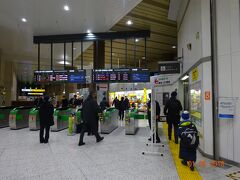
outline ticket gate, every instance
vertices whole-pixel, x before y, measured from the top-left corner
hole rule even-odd
[[[136,132],[138,128],[137,110],[135,109],[129,109],[131,110],[126,110],[125,113],[125,134],[128,135],[135,135]]]
[[[100,132],[103,133],[108,134],[110,133],[118,127],[118,110],[114,108],[109,108],[105,110],[102,117],[100,117]]]
[[[0,108],[0,128],[7,127],[9,126],[9,119],[10,111],[15,107],[11,106],[3,106],[1,107]]]
[[[40,129],[40,125],[39,112],[39,108],[32,108],[29,113],[29,129],[32,130],[38,130]]]
[[[54,110],[54,124],[55,125],[51,126],[51,131],[55,132],[58,131],[68,128],[68,123],[69,123],[68,121],[70,116],[72,112],[72,109],[70,108],[58,108]]]
[[[16,129],[25,128],[29,126],[29,113],[32,108],[33,107],[25,106],[20,106],[22,107],[17,107],[11,110],[10,112],[9,119],[9,123],[10,129]]]

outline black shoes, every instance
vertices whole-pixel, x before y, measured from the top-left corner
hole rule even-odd
[[[40,141],[40,143],[46,143],[44,141]]]
[[[105,138],[103,137],[99,137],[101,138],[97,139],[97,143],[103,140]]]
[[[194,166],[192,166],[194,165],[190,166],[190,170],[193,171],[194,171]]]
[[[78,146],[81,146],[86,144],[83,142],[79,142]]]
[[[44,142],[45,144],[48,143],[48,140],[45,140]]]
[[[183,160],[181,162],[184,166],[188,166],[187,162]]]

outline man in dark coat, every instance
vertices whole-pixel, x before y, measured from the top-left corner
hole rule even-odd
[[[115,99],[113,101],[112,106],[113,106],[117,109],[119,109],[119,101],[117,97],[115,97]]]
[[[147,103],[147,111],[149,126],[151,130],[151,94],[149,94],[149,99],[150,99]],[[156,120],[159,121],[160,117],[160,111],[161,111],[159,103],[156,101],[155,100],[156,106]],[[156,128],[156,143],[160,143],[160,139],[158,135],[158,131]],[[151,141],[151,137],[147,140]]]
[[[124,110],[128,110],[130,107],[129,98],[128,100],[127,96],[125,96],[124,103]]]
[[[166,104],[164,110],[164,114],[165,114],[167,118],[168,128],[168,137],[170,141],[171,139],[172,131],[172,127],[174,127],[174,131],[175,143],[178,144],[178,136],[177,132],[178,128],[178,125],[180,121],[180,111],[182,111],[182,106],[180,101],[176,98],[177,94],[177,92],[175,91],[171,93],[171,97]]]
[[[49,102],[49,96],[45,96],[44,99],[43,103],[41,105],[39,110],[40,126],[40,143],[48,143],[49,135],[50,126],[54,125],[53,117],[54,109],[53,105]],[[44,136],[44,128],[45,130],[45,139]]]
[[[96,98],[96,93],[94,92],[90,92],[90,93],[86,100],[83,102],[82,113],[83,123],[84,121],[83,127],[81,131],[79,143],[78,145],[81,146],[85,144],[83,141],[84,133],[90,128],[95,136],[96,137],[96,141],[99,142],[103,140],[104,138],[99,136],[98,129],[98,114],[102,112],[101,111],[97,103]]]
[[[100,103],[101,112],[102,111],[103,111],[108,107],[110,107],[108,101],[107,102],[106,97],[104,97]]]
[[[62,101],[62,108],[67,108],[69,104],[69,103],[65,95],[64,94]]]
[[[125,110],[124,103],[124,97],[121,97],[121,101],[119,101],[118,109],[119,111],[119,117],[121,121],[123,121],[124,115],[124,108]]]

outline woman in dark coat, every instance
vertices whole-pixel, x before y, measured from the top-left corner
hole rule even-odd
[[[50,126],[54,125],[53,115],[54,111],[54,107],[53,106],[49,101],[49,96],[45,96],[44,99],[43,103],[41,105],[39,110],[40,126],[40,143],[48,143],[49,135]],[[45,130],[45,138],[44,135],[44,128]]]
[[[194,164],[196,161],[196,151],[199,144],[199,140],[198,131],[196,127],[190,120],[189,113],[188,111],[184,111],[182,114],[182,119],[179,125],[178,136],[179,134],[180,140],[180,145],[179,158],[182,159],[182,164],[184,165],[188,165],[193,172],[194,168]]]
[[[79,143],[78,145],[81,146],[85,144],[83,141],[84,133],[88,130],[90,129],[92,131],[96,138],[96,141],[99,142],[103,140],[104,138],[99,136],[98,129],[98,114],[101,113],[100,107],[98,105],[96,99],[96,93],[91,91],[88,97],[83,103],[82,112],[82,116],[84,124],[82,129],[81,131]]]

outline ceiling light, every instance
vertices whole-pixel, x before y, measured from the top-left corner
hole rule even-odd
[[[183,81],[186,80],[189,78],[189,75],[186,75],[180,79]]]
[[[139,42],[139,39],[135,39],[135,42]]]
[[[27,19],[25,18],[20,19],[23,21],[21,22],[27,22]]]
[[[89,30],[88,28],[87,33],[90,34],[91,32],[90,28]]]
[[[73,49],[74,50],[76,50],[75,46]]]
[[[64,63],[64,61],[60,61],[57,63],[63,65]],[[65,64],[67,65],[71,64],[67,61],[65,61]]]
[[[173,49],[177,48],[175,47],[177,46],[172,46]]]
[[[134,23],[130,20],[129,20],[125,23],[128,25],[132,25]]]
[[[70,9],[68,5],[64,5],[64,9],[65,11],[69,11]]]

